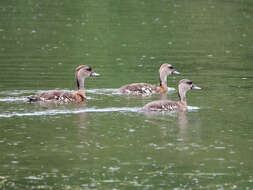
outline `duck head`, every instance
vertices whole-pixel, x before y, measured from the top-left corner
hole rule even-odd
[[[167,75],[165,76],[172,74],[180,75],[179,74],[181,73],[177,71],[176,71],[172,65],[170,64],[164,63],[166,64],[162,64],[159,70],[160,76],[163,75]]]
[[[173,74],[179,75],[180,73],[174,69],[174,67],[170,64],[164,63],[166,64],[162,64],[159,70],[160,84],[160,86],[166,87],[167,89],[167,76]]]
[[[183,79],[181,80],[180,81],[178,87],[178,92],[180,101],[182,101],[186,103],[186,92],[190,90],[200,90],[202,89],[194,84],[193,83],[191,80],[187,79]]]
[[[90,77],[96,77],[100,76],[100,74],[93,72],[91,67],[86,65],[81,65],[76,68],[76,78],[77,86],[78,90],[83,90],[84,88],[84,82],[85,78]]]

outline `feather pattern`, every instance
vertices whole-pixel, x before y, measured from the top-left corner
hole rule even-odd
[[[122,93],[132,95],[149,95],[155,93],[156,93],[157,89],[157,87],[153,85],[145,83],[132,83],[134,84],[126,85],[124,86],[119,89],[120,93]]]
[[[143,107],[144,110],[155,111],[173,111],[177,110],[180,106],[179,106],[178,102],[171,101],[167,100],[156,100],[158,101],[154,101],[147,104]]]

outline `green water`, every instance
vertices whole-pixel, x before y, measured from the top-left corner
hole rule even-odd
[[[14,0],[2,0],[0,4],[0,171],[0,189],[104,189],[155,189],[253,189],[253,119],[252,115],[253,79],[253,4],[251,0],[163,0],[155,1],[77,0],[73,1],[61,0],[50,1]],[[157,69],[164,63],[170,63],[180,72],[181,76],[168,76],[168,86],[175,89],[168,91],[167,99],[177,100],[177,83],[183,78],[189,78],[204,90],[188,92],[187,97],[190,110],[184,113],[162,114],[151,114],[138,111],[142,106],[151,101],[159,99],[159,95],[148,97],[125,97],[115,93],[120,86],[134,82],[158,83]],[[80,105],[61,105],[29,104],[25,102],[25,96],[41,91],[53,89],[65,89],[75,90],[74,69],[81,64],[90,65],[102,77],[85,80],[85,86],[87,90],[88,101]]]

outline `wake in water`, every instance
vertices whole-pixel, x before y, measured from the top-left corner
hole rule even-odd
[[[118,90],[119,89],[89,89],[85,90],[86,93],[97,94],[110,96],[114,95],[118,95],[120,94]]]
[[[11,91],[2,91],[1,90],[0,95],[17,96],[27,94],[27,95],[39,93],[43,92],[45,91],[39,90],[13,90]]]
[[[86,90],[87,93],[98,94],[106,95],[108,96],[117,95],[121,95],[121,92],[120,94],[119,89],[89,89],[91,90]],[[168,88],[168,93],[173,92],[171,91],[175,91],[175,88]]]
[[[17,96],[24,95],[24,94],[28,95],[41,93],[53,90],[51,89],[52,90],[18,90],[6,91],[2,91],[1,90],[0,95]],[[86,94],[87,93],[96,94],[111,95],[115,95],[119,94],[118,91],[118,89],[110,89],[106,88],[108,89],[85,89]],[[72,92],[74,92],[74,90],[66,90],[67,91]],[[58,89],[52,89],[54,90],[60,90]],[[63,91],[65,91],[65,90],[63,88]]]
[[[4,95],[8,97],[0,97],[0,102],[9,102],[22,101],[26,101],[28,100],[26,97],[32,94],[36,94],[45,92],[50,90],[14,90],[10,91],[4,91],[0,92],[0,95]],[[88,95],[89,94],[106,95],[107,96],[121,95],[118,89],[88,89],[85,91]],[[173,88],[168,88],[168,93],[175,91],[175,89]],[[88,96],[86,98],[89,100],[94,98]],[[71,91],[67,90],[70,92],[74,92],[75,91]]]
[[[49,91],[51,90],[14,90],[10,91],[4,91],[0,92],[0,95],[4,95],[8,97],[0,97],[0,102],[11,102],[22,101],[26,101],[28,100],[27,97],[28,96],[32,94],[37,94]],[[90,94],[97,94],[110,96],[119,94],[118,93],[118,89],[90,89],[85,91],[87,92],[85,93]],[[92,97],[88,96],[86,96],[86,99],[93,99]],[[65,91],[73,92],[75,91],[72,91],[67,90]],[[66,90],[61,90],[64,91]]]
[[[123,107],[119,108],[114,107],[110,108],[90,108],[75,110],[56,110],[58,109],[42,111],[26,113],[15,113],[17,112],[5,114],[0,114],[0,119],[1,117],[4,118],[17,117],[34,116],[39,116],[52,115],[69,114],[89,113],[92,112],[137,112],[142,109],[140,108],[133,108]]]
[[[55,109],[42,111],[22,113],[13,112],[13,113],[0,114],[0,118],[20,117],[31,116],[43,116],[52,115],[71,114],[88,113],[95,112],[99,113],[104,112],[137,112],[144,113],[144,110],[143,112],[142,107],[112,107],[110,108],[87,108],[75,110],[59,110]],[[188,111],[195,111],[201,108],[198,107],[188,106]],[[158,114],[161,113],[170,114],[173,112],[153,112]],[[149,113],[153,113],[151,112],[149,112]]]
[[[12,102],[20,102],[20,101],[24,102],[28,102],[28,100],[27,96],[22,96],[24,97],[6,97],[0,98],[0,102],[7,102],[5,103]],[[86,96],[87,101],[88,100],[93,99],[95,99],[88,96]],[[48,102],[50,102],[49,100]]]
[[[5,98],[0,98],[0,102],[12,102],[23,101],[27,101],[27,98],[25,97],[3,97]]]
[[[15,112],[11,111],[11,113],[4,113],[0,114],[0,118],[20,117],[33,116],[43,116],[49,115],[70,114],[76,114],[81,113],[98,112],[96,113],[103,112],[143,112],[142,107],[121,107],[99,108],[94,108],[68,109],[64,109],[57,107],[53,107],[56,108],[60,108],[58,109],[49,109],[44,111],[26,112],[25,113]],[[5,95],[7,97],[0,97],[0,102],[6,103],[19,102],[27,102],[27,100],[26,96],[33,94],[44,92],[45,91],[37,90],[16,90],[12,91],[4,91],[0,92],[0,95],[4,96]],[[119,94],[118,89],[89,89],[85,92],[92,94],[97,94],[110,96],[117,95]],[[195,111],[201,108],[198,107],[190,106],[189,106],[187,107],[189,111]],[[171,91],[176,90],[172,88],[168,90]],[[93,99],[95,98],[87,97],[87,99]]]
[[[0,95],[7,96],[9,97],[0,97],[0,102],[4,102],[23,101],[28,99],[26,97],[30,95],[37,94],[49,91],[51,90],[13,90],[11,91],[2,91],[1,90]],[[84,91],[88,94],[90,93],[91,94],[108,95],[106,96],[118,95],[118,89],[88,89]],[[65,90],[63,89],[62,91],[74,92],[74,90]],[[89,96],[88,99],[90,98],[91,99]],[[54,89],[57,90],[59,89]],[[22,97],[19,97],[20,96]]]

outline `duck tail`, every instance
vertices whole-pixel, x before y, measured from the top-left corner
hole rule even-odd
[[[39,98],[41,97],[36,96],[28,96],[27,98],[29,103],[30,102],[34,102],[42,100]]]

